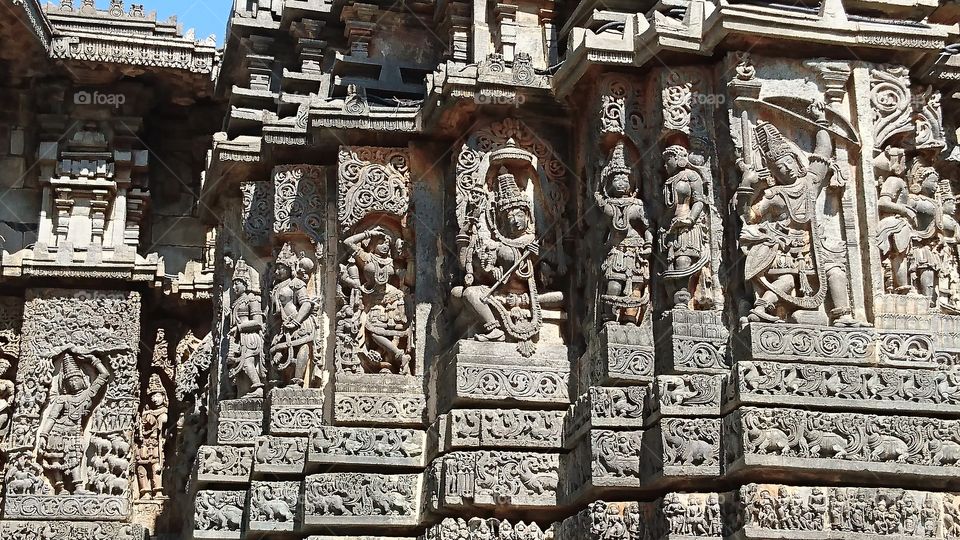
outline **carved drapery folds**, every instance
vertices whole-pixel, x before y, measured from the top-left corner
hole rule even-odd
[[[456,214],[459,231],[456,237],[458,260],[463,272],[459,284],[451,290],[456,313],[455,332],[480,341],[504,341],[518,343],[520,354],[532,355],[546,323],[554,326],[564,311],[564,299],[559,282],[567,272],[568,259],[564,249],[564,221],[562,214],[567,198],[564,166],[549,144],[519,121],[508,119],[470,133],[456,159]]]
[[[357,373],[377,373],[384,372],[408,375],[414,374],[413,357],[413,327],[414,243],[410,196],[410,174],[407,150],[401,149],[363,147],[340,147],[338,178],[338,219],[344,254],[339,270],[338,305],[336,328],[336,363],[338,371]]]

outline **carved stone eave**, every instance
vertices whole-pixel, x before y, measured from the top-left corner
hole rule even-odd
[[[922,53],[938,52],[945,47],[948,37],[956,30],[956,26],[921,23],[895,24],[892,20],[888,23],[878,19],[860,20],[852,16],[848,19],[822,17],[816,13],[801,10],[788,12],[778,8],[744,4],[724,4],[704,21],[703,51],[708,52],[730,37],[737,35],[749,36],[753,39],[772,39],[781,42],[801,42],[857,48],[883,48],[887,53],[895,51]]]
[[[2,255],[2,270],[0,274],[5,278],[34,277],[52,277],[86,279],[97,279],[120,280],[128,282],[146,282],[152,287],[159,287],[163,285],[164,277],[164,265],[163,258],[154,253],[144,256],[131,252],[126,254],[109,251],[101,253],[102,260],[98,261],[83,260],[83,255],[78,253],[68,260],[63,260],[55,250],[48,251],[42,247],[31,249],[25,249],[12,254],[4,251]]]
[[[955,87],[960,85],[960,54],[954,54],[952,55],[944,53],[934,57],[931,61],[924,63],[919,69],[913,70],[919,73],[919,78],[923,81],[930,84],[941,84]]]
[[[635,64],[635,38],[642,28],[646,28],[649,24],[646,19],[637,15],[602,13],[607,23],[623,21],[624,29],[622,33],[611,30],[598,34],[588,29],[575,27],[571,30],[565,62],[554,76],[554,91],[558,98],[563,98],[571,93],[585,73],[593,66],[631,66]]]
[[[334,99],[311,106],[309,113],[309,128],[315,131],[315,140],[320,140],[322,134],[330,129],[360,129],[378,132],[394,132],[417,133],[421,132],[420,106],[400,106],[394,107],[373,105],[365,102],[348,103],[347,99]]]
[[[38,0],[12,0],[13,5],[21,10],[29,23],[28,27],[39,40],[45,49],[49,49],[51,39],[53,32],[49,19],[44,15],[43,10]]]

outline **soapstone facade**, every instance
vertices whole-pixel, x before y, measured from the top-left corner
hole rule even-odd
[[[125,2],[3,0],[0,9],[0,405],[0,539],[561,540],[960,539],[960,5],[954,0],[802,0],[793,4],[751,0],[235,0],[223,48]]]

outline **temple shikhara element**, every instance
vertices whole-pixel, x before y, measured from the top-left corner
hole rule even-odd
[[[548,540],[960,539],[960,6],[954,0],[821,0],[796,3],[695,0],[425,0],[410,2],[264,0],[234,2],[224,45],[122,0],[11,0],[0,12],[0,302],[0,539]]]

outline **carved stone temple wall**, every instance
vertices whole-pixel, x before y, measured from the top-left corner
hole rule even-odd
[[[960,539],[960,6],[954,0],[832,0],[789,2],[678,0],[417,0],[251,0],[234,3],[223,48],[124,0],[12,0],[0,6],[0,491],[0,539],[571,540]]]

